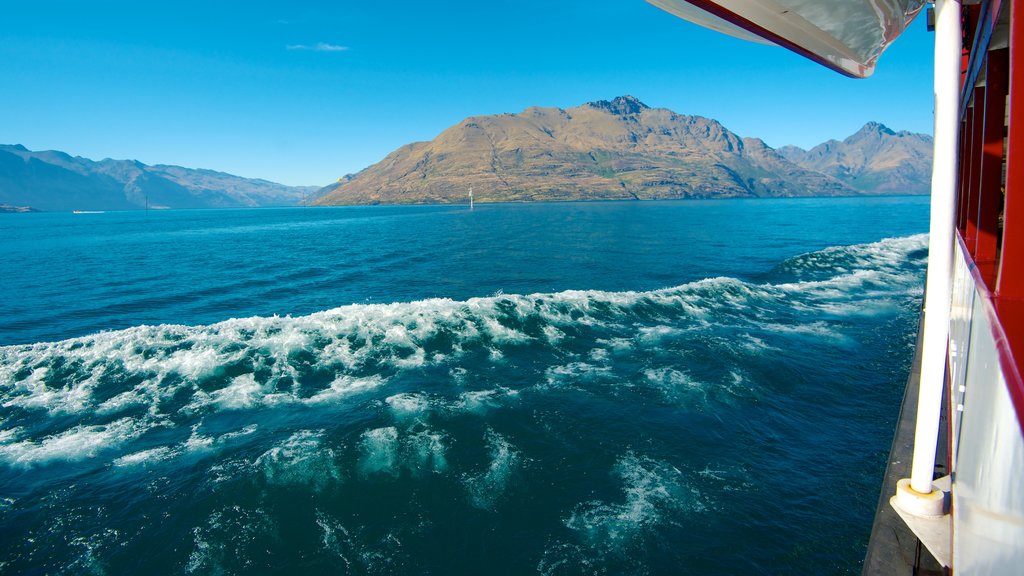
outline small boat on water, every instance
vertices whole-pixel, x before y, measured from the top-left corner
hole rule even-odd
[[[863,571],[864,575],[939,573],[1002,575],[1024,573],[1024,350],[1024,0],[938,0],[927,10],[929,31],[935,31],[935,130],[927,279],[915,361],[904,400]],[[872,74],[883,52],[925,8],[923,0],[646,0],[665,11],[713,30],[751,40],[779,45],[847,76],[864,79]],[[835,498],[845,498],[842,486],[835,486]]]

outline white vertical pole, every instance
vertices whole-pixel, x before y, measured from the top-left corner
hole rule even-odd
[[[931,494],[942,397],[945,385],[945,374],[951,299],[954,217],[958,161],[957,156],[959,130],[961,43],[960,0],[936,0],[934,77],[935,95],[935,130],[931,198],[931,215],[926,289],[924,306],[923,343],[920,386],[910,487],[917,493]]]

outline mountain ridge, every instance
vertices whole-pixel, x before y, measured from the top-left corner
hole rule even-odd
[[[19,144],[0,146],[0,203],[27,206],[46,211],[89,210],[128,210],[148,207],[159,208],[214,208],[280,206],[297,205],[316,192],[319,187],[293,187],[258,179],[245,178],[207,169],[194,169],[162,164],[148,165],[136,160],[105,159],[97,161],[55,150],[32,151]]]
[[[394,150],[378,163],[322,189],[318,205],[350,204],[463,203],[471,185],[477,201],[529,201],[819,196],[845,196],[874,193],[843,179],[843,171],[831,174],[795,161],[756,138],[740,137],[714,119],[680,114],[664,108],[652,108],[633,96],[622,96],[609,100],[598,100],[567,109],[531,106],[519,113],[466,117],[429,141],[409,143]],[[803,160],[794,146],[788,155]]]
[[[830,175],[861,191],[877,193],[891,193],[928,194],[930,190],[931,160],[933,141],[931,136],[904,131],[895,131],[878,122],[868,122],[862,128],[842,141],[831,139],[807,150],[794,146],[782,146],[777,151],[789,160],[803,167]]]
[[[873,121],[843,140],[831,139],[807,150],[794,146],[771,147],[759,138],[738,136],[716,120],[648,106],[635,97],[627,95],[565,109],[534,106],[517,113],[470,116],[442,131],[432,140],[401,145],[378,162],[325,187],[293,187],[212,170],[111,159],[96,161],[54,150],[32,151],[20,144],[0,145],[0,204],[32,207],[38,210],[245,207],[296,205],[312,199],[320,205],[363,204],[465,203],[470,186],[478,202],[671,199],[816,196],[847,196],[869,194],[927,194],[929,190],[932,138],[928,135],[894,130]]]

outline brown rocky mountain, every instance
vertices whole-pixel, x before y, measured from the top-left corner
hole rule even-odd
[[[834,177],[864,193],[885,194],[929,194],[930,185],[933,139],[927,135],[902,131],[896,132],[879,123],[870,122],[856,133],[842,141],[830,140],[807,151],[794,146],[785,146],[778,149],[778,153],[793,162],[807,169],[819,171]]]
[[[435,203],[465,202],[471,186],[477,201],[503,201],[822,196],[855,195],[863,192],[831,176],[795,164],[757,138],[741,138],[714,120],[649,107],[633,97],[625,96],[568,109],[532,107],[518,114],[470,117],[445,130],[432,141],[408,144],[392,152],[379,163],[323,189],[318,204]]]

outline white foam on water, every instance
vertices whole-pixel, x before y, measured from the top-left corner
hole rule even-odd
[[[457,399],[447,399],[440,396],[419,392],[404,392],[387,397],[384,402],[395,421],[408,426],[418,422],[425,423],[433,413],[445,418],[460,413],[470,413],[482,416],[490,410],[502,405],[503,400],[516,397],[515,391],[500,387],[495,389],[466,391],[459,394]]]
[[[850,318],[854,320],[865,318],[897,314],[901,309],[900,303],[887,295],[867,296],[861,301],[841,302],[820,302],[815,305],[817,311],[836,317]]]
[[[459,396],[460,399],[458,408],[464,411],[478,415],[484,415],[490,410],[500,405],[500,398],[507,393],[497,390],[480,390],[464,392]]]
[[[561,542],[546,548],[537,566],[537,572],[543,576],[555,576],[565,574],[608,575],[608,570],[602,565],[599,558],[592,558],[588,550],[577,544]],[[637,576],[643,572],[636,572]],[[637,566],[638,571],[641,566]]]
[[[613,352],[618,353],[628,352],[634,348],[635,344],[633,340],[628,338],[616,337],[618,338],[604,339],[597,339],[596,343],[605,346]]]
[[[230,458],[225,460],[220,460],[210,466],[207,472],[209,486],[216,489],[217,485],[229,482],[233,482],[242,478],[251,479],[258,476],[254,468],[252,461],[244,458]]]
[[[850,273],[819,281],[805,281],[794,283],[778,284],[776,288],[788,294],[810,299],[816,307],[833,301],[851,304],[850,311],[858,310],[871,305],[873,299],[892,295],[895,287],[912,286],[916,288],[915,292],[920,293],[921,287],[915,274],[909,273],[895,274],[877,270],[857,270]]]
[[[149,464],[168,460],[180,454],[180,451],[167,447],[159,447],[132,453],[115,459],[113,465],[119,467],[125,467]]]
[[[199,431],[200,426],[197,424],[192,426],[190,437],[183,443],[183,449],[187,452],[204,452],[211,449],[215,441],[214,438],[200,434]]]
[[[96,366],[90,373],[80,380],[53,386],[48,385],[51,371],[46,367],[40,367],[33,370],[28,378],[15,384],[15,390],[20,394],[3,403],[3,407],[19,407],[29,409],[43,409],[55,415],[79,412],[89,405],[93,388],[96,386],[98,377],[104,370],[104,366]]]
[[[697,474],[705,479],[712,481],[716,486],[716,492],[723,491],[731,491],[750,490],[754,488],[755,484],[750,480],[751,476],[748,470],[738,466],[728,465],[716,465],[713,469],[711,464],[709,464]]]
[[[273,534],[274,523],[270,515],[260,508],[250,509],[235,505],[225,507],[210,514],[203,525],[192,528],[193,546],[184,572],[191,574],[225,574],[232,573],[230,566],[245,566],[253,564],[247,550],[257,538]]]
[[[647,531],[662,525],[676,524],[679,515],[705,510],[698,491],[688,484],[682,472],[668,463],[628,453],[616,463],[615,472],[621,480],[624,497],[624,502],[591,501],[578,505],[565,521],[565,525],[579,534],[589,546],[603,550],[617,550],[634,544],[638,537]]]
[[[645,346],[659,345],[664,341],[675,337],[685,332],[683,330],[670,326],[660,325],[651,327],[642,327],[638,329],[638,341]]]
[[[704,403],[707,399],[707,384],[699,381],[684,371],[669,367],[644,369],[643,373],[648,383],[670,400],[691,400],[695,397]]]
[[[421,475],[427,473],[441,474],[447,470],[448,466],[446,455],[447,450],[446,437],[443,433],[427,428],[409,435],[405,438],[403,447],[406,454],[406,465],[414,475]]]
[[[249,436],[258,430],[258,424],[250,424],[240,429],[222,434],[217,438],[217,443],[222,443],[234,440],[241,437]]]
[[[114,459],[112,463],[115,467],[124,468],[142,465],[151,465],[183,457],[203,457],[228,445],[238,439],[252,434],[258,430],[258,424],[248,425],[238,430],[227,432],[217,436],[205,436],[198,432],[200,427],[197,423],[192,428],[189,438],[178,444],[171,446],[161,446],[126,454]]]
[[[215,543],[211,544],[200,528],[193,528],[193,549],[189,557],[189,561],[185,568],[185,573],[192,574],[201,572],[215,574],[221,574],[225,573],[224,567],[222,566],[223,546]]]
[[[354,539],[347,528],[338,521],[317,509],[316,514],[316,522],[322,533],[322,544],[324,550],[343,561],[347,570],[351,571],[353,567],[353,561],[346,552],[356,548]]]
[[[8,465],[27,467],[56,460],[71,461],[79,461],[96,456],[100,451],[118,446],[138,437],[145,430],[136,420],[125,418],[107,424],[97,425],[79,425],[58,434],[47,436],[39,440],[24,440],[0,445],[0,460]]]
[[[546,383],[548,387],[556,387],[560,386],[591,382],[609,376],[611,372],[611,368],[607,366],[599,366],[584,362],[573,362],[568,364],[549,367],[545,372]]]
[[[483,328],[493,341],[499,344],[522,344],[527,343],[533,339],[532,337],[519,331],[501,324],[496,318],[489,316],[483,316],[482,319]]]
[[[877,242],[855,245],[830,247],[814,252],[803,254],[787,260],[786,265],[792,266],[799,270],[810,270],[819,269],[832,273],[842,274],[854,268],[871,269],[899,269],[905,262],[909,254],[927,250],[928,237],[927,233],[903,237],[887,238]],[[845,260],[846,266],[836,263]]]
[[[0,430],[0,444],[7,444],[20,436],[22,428],[18,427],[13,428]]]
[[[467,477],[464,481],[471,505],[477,508],[485,510],[492,510],[505,493],[510,478],[522,459],[520,452],[505,438],[488,428],[485,438],[490,458],[490,462],[486,470],[476,475]]]
[[[385,401],[395,418],[399,420],[406,420],[423,416],[443,402],[432,398],[426,394],[420,393],[400,393],[386,398]]]
[[[378,388],[384,385],[388,380],[378,375],[360,378],[347,375],[342,375],[334,380],[328,388],[316,393],[305,401],[306,404],[318,404],[338,401],[349,396]]]
[[[77,535],[70,539],[66,546],[75,556],[67,565],[63,566],[61,572],[83,574],[106,574],[103,559],[103,550],[122,540],[122,533],[112,528],[105,528],[96,533],[89,535]]]
[[[737,350],[752,355],[756,356],[764,354],[768,352],[779,352],[778,348],[769,344],[762,339],[750,334],[745,333],[738,336],[736,344]]]
[[[384,475],[396,478],[405,469],[415,477],[430,473],[442,474],[447,470],[447,439],[445,435],[422,424],[415,424],[402,433],[395,427],[378,428],[365,431],[361,436],[358,449],[359,453],[358,470],[362,476]]]
[[[542,328],[543,335],[549,344],[556,345],[564,339],[566,334],[553,325],[547,325]]]
[[[710,465],[705,467],[705,469],[697,473],[704,477],[722,481],[726,480],[723,476],[727,472],[724,470],[711,470]]]
[[[200,424],[192,425],[190,437],[186,441],[181,444],[180,448],[183,453],[196,453],[201,454],[215,449],[237,438],[246,436],[256,431],[258,427],[257,423],[246,426],[239,430],[225,433],[215,437],[207,436],[200,433]]]
[[[732,278],[713,278],[665,289],[642,292],[567,291],[550,294],[504,295],[466,300],[432,299],[406,303],[345,306],[301,317],[257,317],[234,319],[206,326],[142,326],[56,342],[0,347],[0,419],[16,410],[37,412],[54,423],[43,438],[0,437],[0,460],[9,463],[72,459],[102,449],[95,442],[123,443],[126,437],[96,423],[145,406],[145,414],[126,427],[135,436],[171,420],[195,422],[212,413],[297,405],[320,406],[347,401],[354,393],[381,389],[401,373],[451,363],[452,381],[465,386],[469,373],[458,371],[464,360],[477,361],[482,351],[492,363],[504,362],[520,345],[560,350],[576,343],[580,327],[598,327],[609,334],[582,344],[591,352],[580,361],[546,369],[542,377],[548,386],[567,386],[610,376],[611,356],[684,344],[691,333],[725,317],[743,331],[748,324],[783,335],[802,335],[844,343],[829,323],[815,320],[813,314],[850,315],[888,313],[878,304],[920,293],[920,263],[909,260],[913,252],[926,249],[926,234],[861,245],[830,248],[789,260],[784,266],[812,279],[775,285],[746,283]],[[395,418],[420,418],[434,409],[452,409],[452,405],[429,396],[391,395],[387,402]],[[772,310],[782,305],[803,315],[792,326],[772,317]],[[748,338],[735,349],[744,354],[762,353],[763,340]],[[491,400],[484,396],[460,398],[465,409],[478,410]],[[122,390],[111,390],[120,381],[133,383]],[[320,390],[309,390],[305,382],[316,382]],[[279,390],[281,382],[291,383],[289,390]]]
[[[667,385],[677,389],[700,390],[704,389],[704,384],[700,383],[684,372],[673,368],[665,367],[660,368],[644,370],[644,374],[648,381],[654,384],[661,385]]]
[[[764,323],[761,326],[765,331],[780,334],[813,336],[816,339],[838,342],[846,341],[847,337],[825,322],[817,321],[815,322],[807,322],[796,324]]]
[[[400,469],[398,460],[399,452],[398,430],[394,427],[385,427],[365,431],[361,436],[359,444],[360,457],[358,466],[361,474],[365,476],[375,474],[385,474],[393,477],[398,475]]]
[[[136,366],[136,371],[152,371],[162,375],[171,374],[177,374],[188,380],[197,380],[213,374],[217,368],[238,358],[234,355],[224,355],[217,350],[209,339],[200,337],[197,343],[207,345],[184,350],[176,350],[169,355],[160,359],[156,356],[150,359],[142,359],[142,364]]]
[[[281,443],[261,454],[254,462],[255,468],[260,471],[268,484],[279,486],[309,486],[318,492],[331,485],[342,481],[341,472],[336,463],[336,454],[334,449],[325,445],[323,430],[300,430]]]
[[[232,410],[251,408],[261,403],[263,397],[261,386],[257,383],[253,374],[246,374],[234,378],[227,387],[217,390],[210,394],[211,401],[223,409]]]
[[[97,414],[104,415],[116,414],[129,409],[140,406],[153,406],[153,397],[150,390],[147,390],[148,386],[140,385],[133,389],[123,392],[96,405],[95,409]]]

